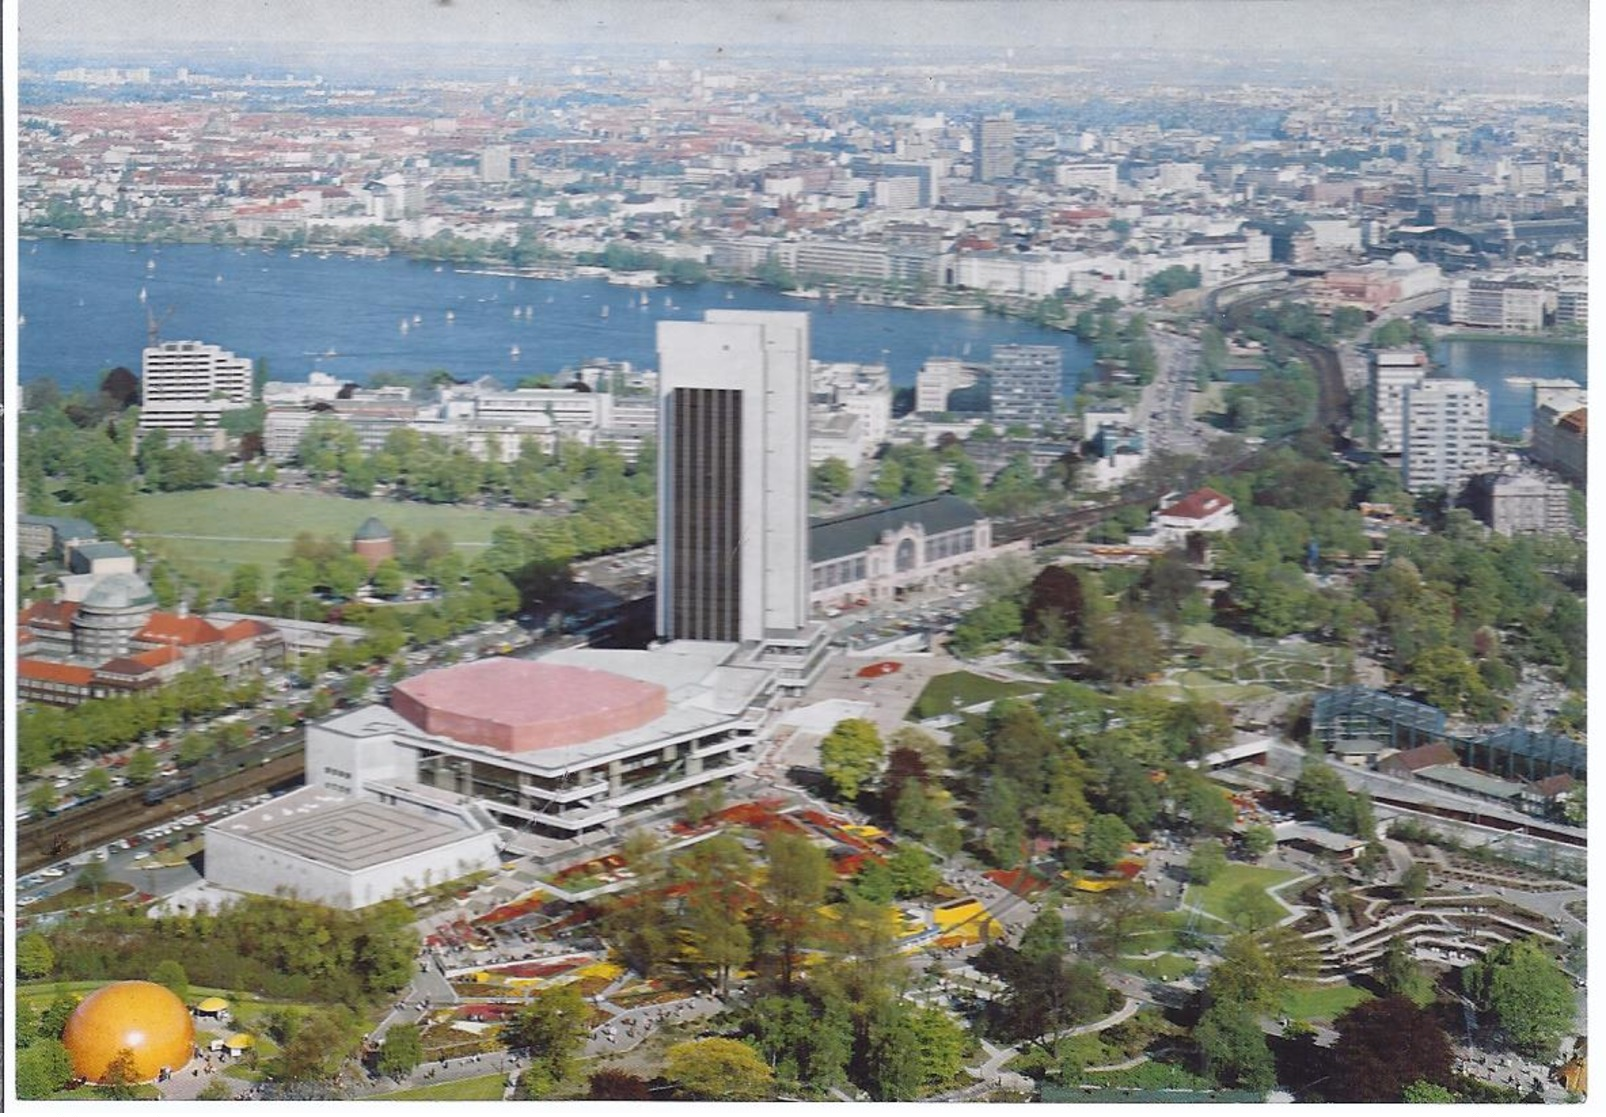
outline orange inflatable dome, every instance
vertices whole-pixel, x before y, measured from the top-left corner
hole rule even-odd
[[[70,1054],[75,1074],[91,1082],[101,1082],[120,1051],[126,1049],[133,1053],[135,1080],[143,1082],[157,1078],[162,1067],[175,1072],[190,1060],[194,1046],[194,1024],[185,1004],[164,986],[144,981],[124,981],[105,986],[83,1000],[69,1018],[62,1039]]]

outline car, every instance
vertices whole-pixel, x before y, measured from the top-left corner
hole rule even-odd
[[[18,902],[18,906],[23,907],[30,906],[39,902],[43,897],[37,894],[22,897]]]
[[[149,851],[143,851],[136,852],[133,856],[133,860],[137,861],[146,859],[150,856]]]
[[[40,876],[53,879],[65,876],[65,870],[55,866],[51,866],[39,871]]]

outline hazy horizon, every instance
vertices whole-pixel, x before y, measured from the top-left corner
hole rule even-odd
[[[945,46],[1007,50],[1210,52],[1279,55],[1295,52],[1408,56],[1440,62],[1496,54],[1532,61],[1540,53],[1562,67],[1588,60],[1588,0],[1354,0],[1083,0],[1077,3],[1027,0],[656,0],[363,0],[334,4],[305,0],[171,0],[154,6],[144,0],[25,0],[17,6],[21,50],[130,46],[225,45],[328,48],[332,44],[495,45],[686,46],[903,48]]]

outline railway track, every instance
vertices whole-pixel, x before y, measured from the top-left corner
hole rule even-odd
[[[286,754],[235,771],[176,795],[156,805],[145,805],[137,792],[101,801],[81,814],[67,814],[17,828],[17,872],[21,876],[60,860],[197,811],[264,791],[301,782],[304,776],[304,750],[297,748]]]

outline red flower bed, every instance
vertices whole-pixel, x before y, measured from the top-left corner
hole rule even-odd
[[[1138,876],[1143,867],[1143,862],[1132,860],[1123,860],[1115,865],[1114,869],[1116,873],[1129,880]]]
[[[856,674],[861,678],[877,678],[895,673],[901,669],[901,663],[894,661],[882,661],[862,667]]]
[[[1034,876],[1024,869],[1016,870],[990,870],[983,875],[1007,890],[1018,895],[1027,896],[1040,892],[1049,887],[1046,882]]]
[[[455,1006],[454,1017],[458,1019],[473,1019],[481,1021],[501,1021],[512,1015],[518,1007],[510,1004],[487,1003],[473,1003]]]

